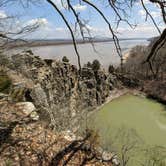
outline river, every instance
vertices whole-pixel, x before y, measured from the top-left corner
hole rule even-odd
[[[83,65],[87,63],[88,61],[92,62],[94,59],[98,59],[103,67],[106,68],[111,64],[114,65],[119,65],[120,61],[120,60],[119,56],[118,56],[115,48],[113,42],[102,42],[100,43],[94,43],[95,48],[93,48],[91,44],[88,43],[84,44],[78,44],[78,49],[80,54],[81,60],[81,64]],[[29,48],[25,47],[21,48],[16,48],[11,51],[10,50],[10,55],[12,51],[13,55],[14,54],[22,51],[23,50],[31,49],[34,53],[36,55],[41,57],[45,59],[49,59],[49,58],[53,59],[57,59],[61,60],[63,56],[67,56],[71,63],[77,65],[77,57],[74,51],[73,45],[71,44],[67,45],[58,45],[35,47]],[[146,39],[144,40],[130,40],[120,41],[121,47],[124,54],[130,49],[134,46],[139,45],[146,45],[149,43]]]

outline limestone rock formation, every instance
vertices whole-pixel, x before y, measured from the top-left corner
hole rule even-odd
[[[40,117],[50,120],[54,127],[59,130],[74,128],[76,129],[77,123],[80,123],[80,119],[83,119],[87,113],[87,110],[90,110],[103,103],[110,93],[116,83],[116,77],[111,80],[110,76],[103,71],[94,71],[90,68],[83,68],[80,76],[77,67],[68,63],[64,63],[56,60],[44,60],[28,52],[23,52],[23,53],[12,56],[13,68],[17,73],[23,77],[26,83],[21,83],[21,90],[23,91],[24,99],[22,98],[23,101],[28,101],[33,102],[35,106],[42,116]]]

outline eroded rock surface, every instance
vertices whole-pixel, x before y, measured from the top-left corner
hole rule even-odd
[[[13,66],[14,70],[21,76],[21,80],[17,86],[12,93],[21,94],[20,97],[23,101],[32,101],[37,109],[39,111],[43,118],[51,120],[51,121],[58,130],[68,129],[77,130],[78,123],[80,123],[80,119],[83,119],[88,110],[92,109],[101,104],[102,104],[109,95],[111,91],[115,86],[117,80],[114,75],[111,80],[111,76],[100,70],[95,72],[90,68],[83,68],[80,76],[76,67],[68,63],[63,63],[59,61],[53,60],[49,61],[47,60],[43,60],[38,57],[33,55],[28,52],[23,52],[23,53],[12,56]],[[22,81],[22,78],[27,81]],[[26,83],[29,82],[29,84]]]

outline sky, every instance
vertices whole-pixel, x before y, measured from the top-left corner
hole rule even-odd
[[[0,7],[0,18],[4,18],[8,16],[17,16],[18,18],[15,24],[16,28],[20,26],[31,25],[37,22],[41,26],[34,32],[25,36],[25,38],[36,39],[45,38],[43,39],[71,38],[71,34],[69,32],[62,19],[50,4],[47,3],[46,0],[39,0],[33,4],[26,4],[26,0],[22,0],[22,4],[18,2],[14,2],[5,6]],[[126,10],[130,16],[128,19],[130,22],[137,25],[134,29],[130,27],[125,23],[121,23],[117,29],[115,28],[116,26],[115,14],[111,8],[105,3],[101,0],[89,0],[97,6],[97,7],[101,9],[106,16],[117,33],[117,36],[121,38],[131,38],[135,37],[140,38],[145,38],[152,37],[160,35],[149,18],[145,22],[146,14],[142,7],[140,1],[136,2],[134,6],[131,11]],[[100,15],[95,12],[91,7],[84,3],[79,4],[79,0],[72,0],[72,3],[75,10],[80,13],[81,18],[82,18],[87,22],[87,26],[93,36],[98,38],[105,37],[112,37],[107,25],[103,20]],[[162,23],[162,19],[159,8],[153,4],[151,4],[148,0],[144,0],[145,5],[147,6],[151,14],[155,19],[157,24],[162,31],[164,28],[164,24]],[[74,29],[75,21],[71,12],[65,9],[62,5],[60,0],[52,0],[59,8],[68,20],[72,28]],[[80,38],[80,35],[76,33],[76,37]],[[65,5],[65,0],[64,0],[64,7]]]

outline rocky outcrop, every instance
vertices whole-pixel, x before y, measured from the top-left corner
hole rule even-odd
[[[85,165],[106,166],[119,165],[119,161],[115,154],[110,153],[105,151],[101,148],[93,146],[96,141],[95,136],[94,138],[93,133],[89,132],[83,137],[79,137],[74,134],[70,131],[62,132],[55,132],[50,129],[47,124],[40,121],[36,121],[36,119],[32,119],[31,115],[36,111],[36,110],[33,104],[29,102],[18,102],[11,103],[11,101],[5,100],[0,100],[0,155],[1,153],[0,161],[0,165],[42,165],[46,166],[55,165],[66,165],[70,166],[77,165]],[[88,160],[86,159],[88,155]]]
[[[140,80],[133,76],[128,74],[129,75],[121,74],[116,74],[117,77],[119,81],[121,81],[123,86],[130,88],[136,88],[140,86],[142,85],[140,84],[142,84]]]
[[[35,165],[52,166],[50,165],[58,166],[65,165],[69,166],[78,165],[84,165],[107,166],[112,166],[112,161],[116,159],[110,158],[111,156],[106,153],[103,155],[91,148],[91,141],[90,137],[80,138],[76,140],[76,138],[71,132],[65,133],[60,133],[54,132],[48,128],[48,125],[39,121],[34,121],[28,116],[31,111],[24,113],[21,108],[24,105],[24,109],[26,104],[26,103],[22,103],[20,108],[20,103],[11,103],[7,101],[0,101],[0,166],[13,165],[18,165],[16,166],[25,165],[29,166],[31,165]],[[107,161],[102,161],[102,156],[106,157],[103,159],[110,159]],[[29,106],[30,104],[33,111],[34,107],[31,103],[27,103]],[[88,160],[86,159],[88,155]]]
[[[78,123],[80,123],[80,119],[83,119],[87,113],[87,110],[93,109],[97,106],[102,104],[109,95],[111,90],[114,88],[117,80],[115,76],[111,76],[100,70],[95,72],[90,68],[83,68],[80,75],[77,70],[76,66],[72,65],[68,63],[63,63],[59,61],[53,60],[43,60],[29,52],[23,52],[23,53],[12,56],[13,68],[21,77],[21,82],[16,82],[11,95],[17,96],[18,93],[22,101],[28,101],[33,102],[35,106],[38,110],[44,119],[50,120],[54,127],[59,130],[70,129],[77,130]],[[29,84],[26,83],[29,82]]]

